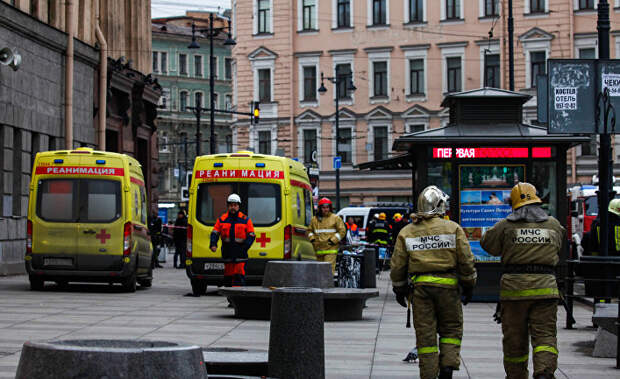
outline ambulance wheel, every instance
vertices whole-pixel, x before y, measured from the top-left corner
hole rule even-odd
[[[136,286],[137,280],[136,271],[134,270],[132,274],[128,277],[122,280],[122,286],[125,292],[129,292],[131,293],[136,291]]]
[[[191,281],[192,291],[194,296],[200,296],[206,294],[207,284],[207,282],[203,280],[193,279]]]
[[[154,268],[150,267],[148,273],[146,277],[138,280],[138,282],[141,287],[148,288],[152,286],[153,273],[153,269]]]
[[[32,276],[29,276],[30,285],[30,289],[33,291],[39,291],[43,290],[44,286],[44,281],[42,278],[38,278],[31,275]]]

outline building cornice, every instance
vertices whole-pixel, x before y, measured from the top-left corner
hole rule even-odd
[[[475,41],[476,45],[481,46],[487,45],[490,44],[495,45],[500,43],[500,40],[498,39],[481,39],[483,40],[479,40]]]
[[[405,51],[418,50],[427,50],[430,48],[431,44],[415,44],[413,45],[403,45],[399,46],[401,50]]]
[[[437,46],[438,47],[441,49],[450,48],[457,48],[464,47],[468,46],[469,42],[470,41],[462,41],[458,42],[452,42],[438,43]]]
[[[374,47],[364,48],[364,51],[367,53],[374,53],[389,52],[393,51],[394,47],[392,46],[385,46],[381,47]]]
[[[338,49],[334,50],[328,50],[328,52],[331,56],[344,55],[354,55],[357,51],[359,49]]]
[[[309,51],[307,52],[295,52],[294,55],[296,57],[318,57],[323,55],[323,51]]]

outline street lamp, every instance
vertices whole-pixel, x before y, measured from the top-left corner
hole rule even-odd
[[[203,29],[196,28],[195,22],[192,22],[192,40],[188,48],[191,49],[199,49],[200,47],[197,41],[196,34],[197,31],[207,37],[210,43],[209,56],[209,68],[210,104],[209,108],[210,114],[210,154],[214,154],[216,149],[215,132],[215,110],[214,87],[214,79],[215,73],[214,68],[213,39],[221,32],[227,30],[227,38],[224,43],[224,46],[233,46],[237,43],[232,39],[231,30],[231,22],[228,20],[228,26],[220,27],[214,27],[214,16],[212,11],[209,16],[208,27]],[[195,107],[187,107],[193,109],[198,121],[196,137],[197,142],[196,152],[198,157],[200,154],[200,113],[205,109],[197,102]]]
[[[327,80],[335,84],[336,90],[335,102],[336,112],[335,120],[336,124],[336,149],[335,156],[339,158],[339,145],[340,141],[339,124],[339,99],[341,95],[340,92],[341,83],[346,83],[343,96],[346,97],[349,91],[354,92],[356,88],[353,83],[352,74],[336,75],[335,77],[325,77],[322,71],[321,73],[321,85],[318,90],[319,94],[323,95],[327,92],[327,88],[324,85],[324,80]],[[340,211],[340,169],[337,165],[335,169],[336,175],[336,209]]]

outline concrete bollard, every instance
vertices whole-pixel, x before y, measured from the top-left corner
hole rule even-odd
[[[361,288],[376,288],[376,252],[375,248],[365,248],[364,251],[364,255],[361,270]]]
[[[281,288],[273,291],[271,313],[269,352],[269,377],[293,379],[325,379],[324,338],[324,303],[322,290],[315,288]]]
[[[207,379],[207,374],[203,361],[202,350],[199,346],[157,341],[125,340],[65,340],[48,342],[28,342],[24,343],[16,375],[16,379],[36,378],[40,379],[53,378],[130,378],[134,379],[169,378],[176,378]]]

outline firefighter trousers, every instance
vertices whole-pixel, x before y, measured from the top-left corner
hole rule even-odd
[[[413,295],[413,314],[416,337],[416,345],[418,349],[420,373],[421,379],[433,379],[437,377],[440,367],[451,367],[458,371],[460,364],[460,349],[463,330],[463,320],[462,307],[458,289],[454,288],[444,288],[428,286],[416,286]],[[437,340],[439,334],[439,346]]]
[[[529,340],[531,335],[531,343],[533,351],[533,361],[534,375],[542,374],[553,375],[557,368],[558,351],[557,346],[557,299],[543,299],[536,300],[501,301],[501,310],[503,341],[504,365],[507,379],[528,379]]]
[[[321,255],[317,255],[317,261],[322,262],[327,262],[331,264],[332,270],[332,275],[334,275],[336,270],[337,256],[337,254],[319,254]]]

